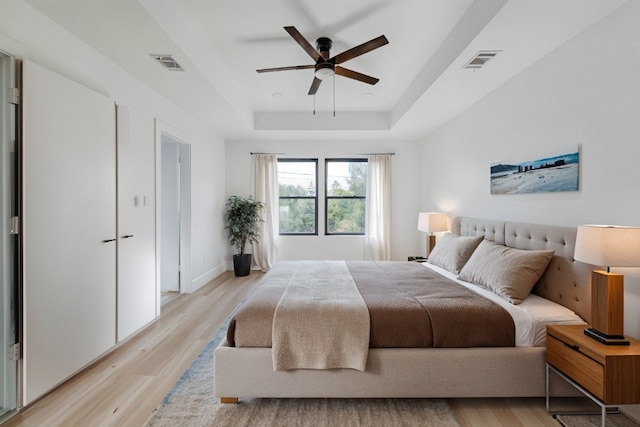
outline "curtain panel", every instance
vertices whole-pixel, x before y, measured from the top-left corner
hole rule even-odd
[[[366,202],[364,255],[366,260],[391,260],[390,238],[391,218],[391,155],[387,154],[368,155],[367,189]]]
[[[252,244],[253,260],[254,266],[261,270],[266,271],[270,269],[275,261],[276,243],[279,232],[279,217],[278,213],[279,205],[279,192],[277,172],[277,157],[273,154],[253,154],[252,157],[254,200],[265,203],[265,210],[262,217],[264,221],[259,224],[260,240],[256,243]]]

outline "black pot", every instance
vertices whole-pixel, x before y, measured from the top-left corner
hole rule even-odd
[[[246,254],[242,255],[238,254],[233,255],[234,270],[235,276],[246,276],[250,274],[252,257],[252,254]]]

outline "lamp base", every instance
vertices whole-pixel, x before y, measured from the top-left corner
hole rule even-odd
[[[426,257],[428,258],[429,255],[435,246],[436,244],[436,236],[432,234],[428,234],[426,238],[427,246]]]
[[[598,341],[606,345],[630,345],[630,340],[626,339],[624,335],[608,335],[601,332],[593,328],[587,328],[583,331],[585,335]]]

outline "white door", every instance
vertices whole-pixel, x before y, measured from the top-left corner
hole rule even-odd
[[[23,404],[28,404],[64,380],[113,346],[116,341],[116,176],[115,105],[110,99],[34,63],[25,62],[23,69],[23,171],[24,313]]]
[[[161,144],[161,246],[161,292],[180,292],[180,143],[163,133]]]
[[[156,315],[155,215],[154,188],[155,162],[154,158],[155,148],[155,140],[149,135],[135,135],[132,139],[130,121],[130,110],[124,106],[117,105],[117,195],[118,199],[117,244],[117,338],[120,342],[153,320]]]

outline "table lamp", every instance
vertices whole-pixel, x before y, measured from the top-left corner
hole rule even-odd
[[[585,334],[607,345],[629,345],[629,341],[624,336],[624,275],[610,272],[610,267],[635,267],[640,266],[640,227],[631,227],[604,225],[580,225],[577,230],[574,259],[578,261],[606,267],[606,271],[600,270],[593,270],[592,277],[591,328],[585,329]]]
[[[436,242],[436,237],[433,233],[435,232],[448,231],[447,221],[447,217],[445,213],[435,212],[420,212],[418,222],[418,230],[428,233],[427,238],[427,243],[426,256],[428,257]]]

